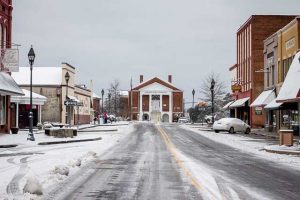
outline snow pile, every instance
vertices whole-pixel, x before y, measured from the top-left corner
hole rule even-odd
[[[23,191],[24,193],[28,193],[32,194],[41,195],[43,194],[43,189],[41,183],[34,177],[29,177],[26,182],[25,187],[24,185]]]
[[[97,155],[97,153],[93,151],[90,151],[85,154],[80,158],[82,163],[86,163],[91,161],[95,159],[96,159]]]
[[[53,174],[57,174],[67,176],[69,175],[69,169],[68,167],[63,165],[58,165],[60,166],[55,166],[53,170],[52,171]]]
[[[69,161],[68,165],[72,167],[80,167],[81,166],[81,162],[82,162],[80,158],[76,159],[74,159],[70,161]]]

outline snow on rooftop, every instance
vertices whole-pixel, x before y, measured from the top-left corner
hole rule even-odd
[[[276,99],[276,102],[291,100],[295,100],[299,91],[300,87],[300,78],[299,80],[300,74],[300,62],[299,60],[300,56],[300,52],[298,52],[295,56],[289,69],[285,79],[280,90],[278,95]]]
[[[93,98],[100,98],[98,99],[102,98],[95,93],[93,93]]]
[[[32,84],[35,85],[61,85],[62,81],[62,68],[60,67],[33,67],[32,74]],[[12,72],[12,76],[19,85],[29,85],[30,83],[30,67],[20,67],[18,72]]]

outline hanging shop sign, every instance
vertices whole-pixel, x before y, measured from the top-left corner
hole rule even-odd
[[[234,84],[231,86],[231,90],[234,92],[238,92],[241,91],[241,85],[239,84]]]
[[[17,49],[8,48],[4,49],[1,49],[0,62],[1,60],[1,68],[4,68],[5,71],[14,72],[18,72],[19,70],[19,50]]]
[[[264,108],[260,107],[255,107],[255,114],[258,115],[262,115],[262,109]]]

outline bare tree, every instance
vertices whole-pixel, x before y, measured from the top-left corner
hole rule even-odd
[[[220,76],[213,73],[211,73],[205,78],[203,80],[200,87],[201,100],[208,103],[208,107],[210,107],[211,109],[212,103],[212,99],[214,99],[214,106],[215,110],[214,113],[217,112],[223,107],[224,103],[223,99],[226,94],[227,91],[226,90],[225,84],[222,80],[221,82]],[[215,84],[213,88],[212,87],[212,83],[214,79]]]
[[[120,84],[118,80],[113,80],[115,81],[110,84],[110,88],[109,90],[111,94],[111,102],[113,102],[113,112],[116,116],[120,113],[118,111],[120,98],[119,91],[119,86]]]

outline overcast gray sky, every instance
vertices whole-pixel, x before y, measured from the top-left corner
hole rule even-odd
[[[166,79],[168,74],[173,74],[173,83],[178,87],[183,90],[186,100],[190,101],[192,97],[191,92],[194,87],[196,91],[195,99],[199,99],[199,87],[202,79],[212,72],[220,73],[222,79],[227,85],[229,91],[230,81],[230,75],[228,68],[236,62],[236,42],[235,38],[237,29],[253,14],[300,14],[299,5],[299,0],[83,0],[13,0],[13,42],[21,45],[20,50],[20,66],[28,66],[27,54],[32,43],[36,53],[35,66],[60,66],[60,62],[67,62],[76,67],[77,77],[77,83],[84,83],[88,85],[91,79],[93,79],[95,92],[99,94],[102,88],[108,88],[110,83],[117,78],[121,84],[121,89],[128,90],[130,86],[130,80],[132,76],[134,85],[138,83],[140,74],[144,75],[145,79],[156,76]]]

